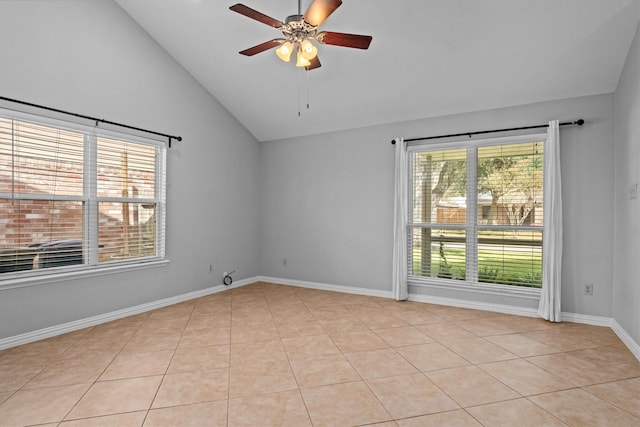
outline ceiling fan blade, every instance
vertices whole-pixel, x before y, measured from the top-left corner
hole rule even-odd
[[[273,27],[278,28],[284,25],[282,22],[268,16],[257,11],[242,4],[239,3],[229,7],[229,9],[245,16],[263,23]]]
[[[309,7],[303,16],[303,20],[310,24],[314,26],[319,26],[342,4],[342,0],[314,0]]]
[[[372,36],[332,32],[320,32],[316,37],[319,42],[324,44],[363,49],[368,49],[372,40]]]
[[[313,69],[321,67],[321,64],[317,55],[312,59],[310,61],[310,65],[303,67],[308,71],[313,70]]]
[[[286,40],[282,39],[275,39],[268,41],[241,51],[239,53],[246,56],[251,56],[276,47],[282,44]]]

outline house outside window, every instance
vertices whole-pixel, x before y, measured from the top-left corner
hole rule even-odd
[[[532,137],[505,138],[461,143],[409,146],[408,167],[409,172],[408,266],[408,280],[413,283],[460,284],[540,288],[542,281],[543,196],[544,192],[543,165],[543,152],[544,138]]]
[[[0,110],[0,287],[4,280],[19,279],[72,271],[89,270],[157,261],[164,259],[164,233],[166,148],[163,143],[134,136],[7,111]]]

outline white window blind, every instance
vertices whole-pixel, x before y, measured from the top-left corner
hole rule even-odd
[[[504,145],[494,145],[478,148],[477,193],[478,227],[477,245],[478,251],[478,281],[510,285],[540,287],[542,278],[543,184],[543,141],[535,142]]]
[[[152,256],[157,256],[156,231],[156,212],[158,203],[156,199],[156,147],[107,138],[97,138],[97,188],[99,217],[98,222],[99,260],[103,262]]]
[[[516,142],[501,141],[476,141],[457,144],[455,148],[428,145],[412,147],[409,158],[410,180],[409,184],[410,216],[408,223],[408,275],[411,280],[438,281],[442,283],[454,280],[460,283],[485,283],[497,285],[540,287],[542,274],[543,194],[543,141],[518,138]]]
[[[412,191],[410,199],[412,203],[410,227],[411,231],[408,237],[410,258],[409,265],[411,269],[409,275],[464,280],[466,275],[466,229],[465,188],[466,182],[467,154],[465,149],[450,149],[448,150],[436,150],[412,153],[410,170],[412,175],[411,184]]]
[[[103,264],[140,262],[162,259],[164,255],[165,148],[157,142],[121,134],[111,133],[107,135],[100,130],[46,119],[39,122],[37,117],[0,111],[0,280],[33,275],[47,274],[74,269],[100,268]]]

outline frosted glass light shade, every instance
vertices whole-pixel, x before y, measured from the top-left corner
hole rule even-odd
[[[297,59],[296,66],[299,67],[305,67],[310,65],[310,61],[303,56],[303,51],[300,49],[299,48],[297,55]]]
[[[276,51],[277,56],[283,61],[285,62],[289,62],[290,60],[291,55],[293,51],[293,46],[291,42],[287,41],[282,44]]]
[[[310,60],[312,60],[317,54],[317,49],[309,39],[306,39],[302,41],[301,45],[301,49],[302,55],[305,59]]]

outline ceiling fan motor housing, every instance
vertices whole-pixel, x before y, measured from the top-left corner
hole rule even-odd
[[[317,31],[317,27],[310,24],[303,20],[303,15],[290,15],[284,20],[284,24],[278,29],[282,32],[286,39],[292,43],[300,43],[304,40],[310,38],[315,38]]]

